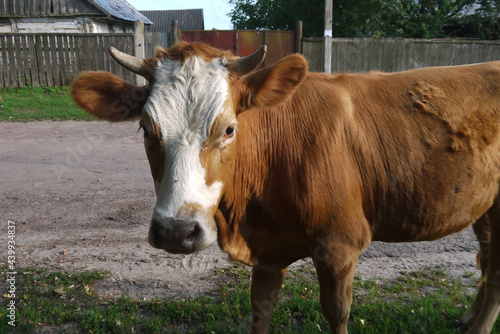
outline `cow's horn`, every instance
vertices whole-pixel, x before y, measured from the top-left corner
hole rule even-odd
[[[249,73],[257,68],[263,61],[266,55],[267,49],[267,45],[262,45],[262,47],[258,50],[252,54],[248,56],[239,58],[227,64],[228,69],[233,72],[241,76]]]
[[[120,51],[113,47],[110,47],[109,51],[111,55],[120,65],[134,73],[143,76],[148,79],[152,76],[150,74],[146,69],[144,65],[144,61],[143,59],[132,56]]]

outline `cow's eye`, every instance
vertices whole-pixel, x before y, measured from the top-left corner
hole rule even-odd
[[[226,129],[224,136],[227,138],[229,138],[233,136],[234,134],[234,127],[230,126]]]

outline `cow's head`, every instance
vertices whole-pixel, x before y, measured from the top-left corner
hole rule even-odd
[[[152,246],[174,253],[190,253],[207,248],[217,240],[217,232],[214,217],[225,188],[234,173],[238,134],[237,114],[253,107],[275,106],[288,98],[307,73],[307,64],[301,55],[288,56],[271,67],[253,72],[263,61],[266,51],[265,46],[248,57],[238,58],[231,54],[202,44],[182,42],[169,49],[158,48],[154,57],[142,60],[122,53],[112,48],[110,53],[122,66],[147,78],[150,84],[142,88],[126,82],[108,72],[85,72],[72,84],[72,96],[76,103],[91,114],[108,121],[120,121],[140,119],[140,126],[144,132],[144,143],[154,182],[157,199],[150,225],[148,240]]]

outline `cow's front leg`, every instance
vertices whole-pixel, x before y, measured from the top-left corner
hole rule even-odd
[[[332,333],[339,334],[347,334],[347,324],[350,312],[352,301],[352,288],[356,264],[360,253],[359,251],[350,249],[345,249],[334,254],[336,255],[326,255],[319,258],[317,257],[313,258],[317,273],[320,285],[320,300],[323,313],[325,317],[330,324]]]
[[[281,286],[286,272],[286,268],[282,270],[273,270],[264,268],[254,267],[252,276],[251,293],[252,317],[252,322],[251,333],[267,333],[271,320],[274,308],[279,299]]]

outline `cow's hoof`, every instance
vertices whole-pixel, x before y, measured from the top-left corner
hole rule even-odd
[[[470,325],[466,324],[461,321],[454,325],[454,328],[459,330],[459,331],[463,333],[467,332],[470,327]]]
[[[470,310],[470,311],[467,312],[463,317],[454,327],[462,332],[465,332],[469,330],[472,326],[474,322],[476,317],[475,313]]]

